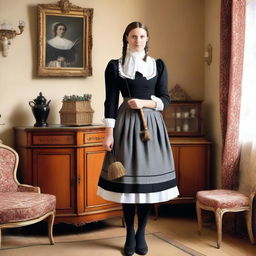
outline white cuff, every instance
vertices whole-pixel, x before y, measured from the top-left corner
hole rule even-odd
[[[164,105],[161,99],[153,95],[152,94],[151,98],[155,103],[156,101],[156,106],[155,110],[163,111],[162,110],[164,109]]]
[[[109,127],[114,128],[115,124],[115,122],[116,120],[112,118],[104,118],[103,120],[102,118],[103,124],[104,122],[105,127]]]

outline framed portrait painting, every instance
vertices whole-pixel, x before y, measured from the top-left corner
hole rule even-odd
[[[92,63],[91,59],[92,43],[92,29],[93,9],[89,8],[83,8],[73,5],[67,0],[61,0],[56,4],[42,4],[38,5],[38,18],[39,32],[38,43],[39,41],[38,50],[38,76],[60,76],[64,77],[81,76],[85,77],[92,75]]]

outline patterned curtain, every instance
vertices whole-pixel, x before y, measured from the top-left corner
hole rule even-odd
[[[255,96],[256,94],[256,74],[255,70],[256,64],[256,35],[255,31],[256,25],[256,0],[247,0],[246,13],[246,24],[245,39],[244,60],[242,90],[241,105],[240,128],[240,133],[241,153],[239,171],[239,190],[247,194],[248,194],[253,190],[255,190],[256,174],[256,128],[255,130],[256,124],[255,112],[256,106]],[[256,200],[254,204],[253,215],[253,224],[254,234],[256,234]],[[246,231],[245,227],[243,231]]]
[[[220,104],[221,124],[223,144],[222,165],[222,188],[229,189],[238,189],[238,172],[240,151],[239,140],[239,125],[240,113],[241,91],[243,64],[244,41],[245,27],[245,20],[246,0],[222,0],[221,5],[221,32],[220,73]]]
[[[246,0],[222,0],[221,5],[221,21],[220,36],[221,40],[220,53],[220,111],[223,146],[222,159],[222,188],[227,189],[238,189],[238,174],[240,154],[239,135],[239,127],[241,98],[244,46],[245,20]],[[235,234],[242,234],[244,229],[242,225],[241,217],[237,215],[226,213],[223,220],[223,231]]]

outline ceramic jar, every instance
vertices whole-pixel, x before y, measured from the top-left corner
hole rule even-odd
[[[33,125],[36,127],[46,127],[48,126],[47,121],[50,109],[49,104],[51,100],[47,101],[40,91],[40,93],[38,97],[32,101],[29,101],[29,104],[32,109],[33,114],[36,120],[36,123]]]

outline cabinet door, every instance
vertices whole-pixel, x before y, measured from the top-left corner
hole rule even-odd
[[[90,148],[86,148],[85,151],[85,165],[86,163],[85,172],[85,196],[86,194],[85,200],[86,198],[85,207],[88,208],[103,207],[113,203],[105,200],[101,198],[101,197],[97,195],[98,183],[99,176],[101,171],[104,158],[105,154],[103,147],[94,147]]]
[[[197,191],[202,190],[207,188],[208,170],[208,147],[205,145],[185,145],[180,147],[179,152],[179,187],[180,195],[184,197],[187,196],[195,196]]]
[[[74,197],[75,195],[74,190],[75,192],[74,155],[74,149],[33,149],[33,184],[40,187],[42,193],[47,193],[55,195],[57,200],[56,204],[57,213],[71,213],[75,212]]]

